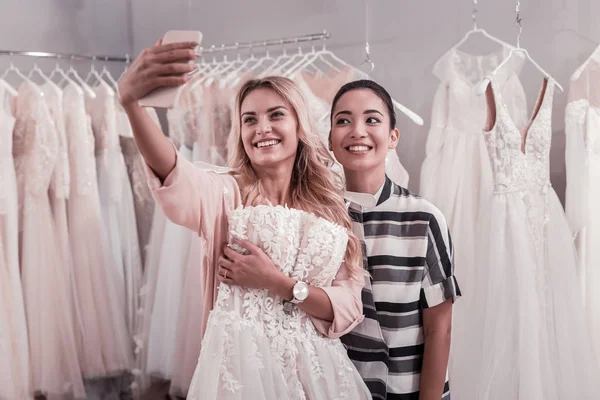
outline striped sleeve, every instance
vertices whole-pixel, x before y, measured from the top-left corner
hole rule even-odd
[[[453,301],[461,295],[454,273],[454,264],[453,249],[449,231],[444,217],[439,213],[438,215],[432,214],[429,223],[427,235],[427,250],[425,262],[425,270],[423,276],[421,287],[420,301],[422,308],[427,308],[436,306],[449,299],[453,299]]]

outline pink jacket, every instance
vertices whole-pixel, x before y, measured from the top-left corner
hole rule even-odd
[[[239,187],[235,179],[230,174],[200,169],[178,153],[175,167],[163,182],[154,174],[150,167],[146,165],[148,183],[154,198],[169,220],[176,224],[184,226],[196,232],[204,239],[206,248],[203,252],[203,259],[199,261],[203,271],[202,287],[204,295],[202,330],[202,338],[205,331],[209,313],[216,299],[219,282],[216,275],[217,261],[228,238],[228,213],[241,205],[241,197]],[[322,288],[329,296],[334,312],[334,319],[331,323],[311,316],[315,328],[324,335],[333,338],[337,338],[349,332],[363,320],[361,296],[361,291],[364,284],[362,277],[358,280],[350,278],[348,269],[342,264],[331,287]]]

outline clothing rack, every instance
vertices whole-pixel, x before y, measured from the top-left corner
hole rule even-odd
[[[130,62],[131,58],[129,56],[121,57],[117,56],[95,55],[91,55],[72,53],[41,52],[37,51],[22,51],[0,50],[0,55],[19,56],[24,56],[40,58],[53,58],[69,60],[86,60],[112,62]]]
[[[329,39],[330,35],[325,29],[323,32],[283,38],[277,39],[272,39],[261,41],[238,42],[231,44],[212,45],[208,47],[200,47],[200,50],[204,53],[220,52],[232,50],[238,50],[244,48],[258,48],[270,46],[279,46],[288,44],[292,44]]]
[[[207,48],[201,47],[200,50],[206,53],[220,52],[245,48],[263,47],[280,45],[301,43],[327,39],[331,36],[325,29],[323,32],[284,38],[259,41],[238,42],[231,44],[212,45]],[[26,51],[0,50],[0,55],[19,56],[42,58],[53,58],[69,60],[85,60],[111,62],[122,62],[129,63],[132,59],[127,54],[125,57],[104,55],[93,55],[73,53],[42,52],[38,51]]]

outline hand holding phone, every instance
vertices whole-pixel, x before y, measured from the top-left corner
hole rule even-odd
[[[168,31],[163,39],[158,41],[155,45],[142,51],[119,81],[119,92],[120,100],[123,106],[135,102],[142,106],[148,107],[169,108],[173,107],[183,85],[190,80],[190,74],[197,70],[193,60],[197,59],[196,50],[202,39],[202,34],[198,31]]]

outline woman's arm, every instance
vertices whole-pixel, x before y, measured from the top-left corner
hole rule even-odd
[[[440,400],[444,390],[449,355],[452,313],[452,304],[461,294],[458,284],[454,275],[453,249],[449,231],[444,217],[439,210],[432,208],[428,231],[428,240],[423,278],[421,283],[420,304],[422,310],[423,322],[424,348],[423,363],[420,376],[420,400]]]
[[[154,89],[167,86],[179,86],[189,81],[189,73],[195,69],[195,65],[185,62],[197,58],[193,50],[197,43],[175,43],[164,45],[159,40],[155,45],[142,51],[119,81],[119,94],[121,103],[128,116],[137,146],[146,163],[146,171],[153,196],[169,220],[201,234],[212,235],[218,219],[225,214],[225,207],[236,208],[240,201],[238,187],[232,177],[201,170],[179,155],[174,146],[144,109],[137,102]]]
[[[167,86],[179,86],[186,83],[189,79],[189,73],[196,69],[196,65],[185,62],[196,58],[194,50],[198,43],[175,43],[163,45],[160,39],[155,45],[142,51],[119,81],[119,93],[120,101],[129,119],[138,149],[148,165],[160,180],[164,181],[175,166],[176,156],[172,146],[159,127],[137,102],[154,89]]]
[[[423,310],[424,353],[420,379],[420,400],[438,400],[442,398],[445,383],[450,347],[452,312],[452,298],[436,306],[429,308]]]
[[[349,272],[343,262],[330,288],[309,286],[309,293],[307,298],[297,306],[311,316],[313,323],[318,331],[331,338],[337,338],[347,333],[363,320],[362,310],[361,293],[364,282],[361,277],[357,278],[350,277]],[[296,281],[282,273],[267,255],[258,247],[248,241],[243,240],[235,243],[249,251],[247,255],[240,254],[226,246],[224,250],[224,256],[219,259],[219,268],[218,275],[221,282],[245,287],[266,289],[283,299],[290,301],[293,297],[293,287]]]

